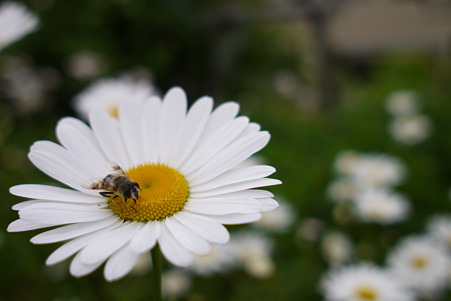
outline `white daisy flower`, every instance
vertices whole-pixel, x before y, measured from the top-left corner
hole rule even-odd
[[[181,271],[175,270],[170,271],[166,272],[162,275],[162,293],[165,298],[172,299],[180,298],[186,295],[190,290],[192,285],[191,280],[187,274]]]
[[[438,215],[432,217],[429,221],[427,225],[427,229],[430,234],[438,241],[444,244],[451,251],[451,214],[442,214]]]
[[[324,222],[320,219],[312,217],[307,217],[302,220],[299,224],[296,235],[300,240],[317,241],[320,237],[325,227],[325,226]]]
[[[5,2],[0,5],[0,51],[7,46],[18,40],[32,31],[36,30],[38,23],[38,18],[26,8],[26,7],[19,3],[13,2]]]
[[[418,95],[416,92],[409,90],[399,90],[394,92],[393,92],[387,97],[386,104],[386,108],[389,113],[396,116],[415,113],[418,111],[419,103]]]
[[[321,250],[323,255],[327,262],[334,266],[339,266],[349,261],[353,254],[353,246],[351,240],[344,233],[336,231],[332,231],[327,233],[322,237],[321,244]]]
[[[410,205],[406,198],[399,194],[390,191],[386,189],[367,189],[360,193],[355,197],[354,206],[353,208],[356,215],[362,220],[366,222],[372,222],[387,225],[400,222],[406,219],[410,210]]]
[[[13,232],[61,226],[33,237],[30,242],[41,244],[68,241],[51,254],[45,263],[53,265],[75,255],[70,266],[70,273],[77,277],[89,274],[106,261],[104,272],[105,278],[110,281],[123,277],[133,268],[140,254],[147,252],[157,244],[168,261],[177,266],[189,266],[195,254],[206,254],[211,251],[211,243],[226,243],[230,236],[223,224],[240,224],[258,221],[262,212],[275,209],[278,205],[270,192],[253,188],[281,184],[279,180],[265,178],[276,171],[273,167],[261,165],[240,168],[236,166],[266,145],[271,135],[245,117],[236,117],[240,106],[233,102],[224,103],[212,112],[213,100],[209,97],[202,97],[193,104],[187,113],[186,94],[181,88],[173,88],[163,98],[153,97],[145,103],[123,101],[119,108],[119,119],[112,118],[102,109],[93,109],[90,114],[91,128],[75,118],[65,118],[59,122],[56,132],[61,145],[47,141],[38,141],[31,148],[29,157],[33,164],[44,172],[72,189],[43,185],[19,185],[9,189],[12,194],[33,200],[14,205],[13,209],[18,210],[20,218],[9,225],[8,231]],[[121,187],[102,191],[91,189],[98,179]],[[110,161],[121,167],[125,175],[118,170],[111,172]],[[112,177],[122,181],[112,181]]]
[[[105,63],[104,62],[102,57],[97,53],[90,51],[81,51],[71,55],[68,59],[66,63],[67,67],[67,71],[69,75],[77,79],[84,80],[93,78],[99,75],[101,72]]]
[[[351,150],[347,150],[339,153],[336,157],[334,163],[334,168],[337,173],[341,175],[350,175],[354,169],[360,162],[361,156],[363,156],[359,153],[355,151]]]
[[[200,255],[196,255],[188,268],[195,273],[199,275],[206,276],[211,275],[216,273],[227,272],[230,268],[236,264],[236,260],[233,251],[232,247],[228,244],[224,245],[213,245],[211,251],[207,254]]]
[[[412,145],[416,144],[423,141],[431,135],[432,129],[432,123],[430,119],[426,116],[422,115],[404,115],[396,118],[392,121],[389,128],[391,136],[397,141],[405,144]]]
[[[266,278],[272,275],[275,268],[271,256],[273,246],[273,242],[266,236],[261,233],[252,231],[248,231],[244,232],[238,233],[232,237],[230,244],[237,263],[241,264],[248,273],[253,276],[259,278]]]
[[[106,111],[110,115],[114,117],[118,117],[119,104],[124,101],[126,101],[130,103],[135,102],[143,104],[151,96],[156,94],[156,89],[148,80],[136,80],[126,76],[116,78],[111,78],[101,79],[93,83],[75,97],[73,103],[73,107],[81,118],[88,120],[89,118],[89,112],[93,109],[91,108],[99,107]]]
[[[377,187],[396,185],[402,182],[405,172],[404,167],[398,159],[387,155],[377,154],[367,155],[359,159],[359,164],[354,165],[350,172],[352,177],[357,181],[361,182],[362,185],[367,185]]]
[[[447,249],[441,244],[429,237],[421,236],[414,236],[403,239],[388,256],[388,263],[392,271],[400,278],[421,294],[435,294],[446,286],[451,266],[451,260]]]
[[[286,230],[293,222],[295,218],[294,210],[290,204],[277,198],[279,203],[279,207],[272,211],[262,213],[262,218],[258,221],[257,221],[255,225],[265,230],[273,231],[278,232],[282,232]]]
[[[335,202],[341,204],[350,203],[354,199],[356,195],[362,188],[359,182],[349,177],[340,177],[329,184],[327,188],[326,192],[329,198]]]
[[[321,289],[326,300],[331,301],[413,301],[414,297],[402,284],[387,271],[368,263],[356,265],[330,270],[323,278],[321,282]]]

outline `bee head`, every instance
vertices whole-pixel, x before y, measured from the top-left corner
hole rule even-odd
[[[124,192],[124,197],[127,199],[132,198],[136,201],[139,197],[140,186],[139,185],[137,182],[131,182],[128,186],[126,190]]]

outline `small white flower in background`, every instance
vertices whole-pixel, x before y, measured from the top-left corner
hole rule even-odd
[[[351,150],[341,151],[337,156],[334,162],[334,168],[337,173],[341,175],[350,175],[355,168],[360,162],[361,156],[363,156],[359,153],[355,151]]]
[[[392,93],[387,97],[386,104],[386,108],[389,113],[395,116],[399,116],[400,115],[416,113],[418,111],[419,103],[419,98],[417,93],[413,91],[409,90],[400,90]]]
[[[397,141],[405,144],[412,145],[416,144],[423,141],[431,135],[432,129],[432,123],[430,119],[426,116],[422,115],[404,115],[396,118],[392,121],[389,128],[391,136]]]
[[[73,107],[81,118],[88,120],[89,118],[89,112],[94,108],[100,108],[106,111],[110,116],[117,117],[120,103],[126,101],[129,103],[135,103],[144,104],[149,98],[157,93],[155,88],[148,80],[136,80],[127,76],[116,78],[111,78],[101,79],[93,83],[75,97],[73,101]]]
[[[338,266],[342,265],[347,262],[352,258],[353,254],[353,245],[351,240],[344,233],[336,231],[331,231],[333,232],[328,232],[322,237],[321,242],[321,249],[323,256],[327,262],[333,266]]]
[[[279,70],[274,76],[272,82],[273,82],[273,86],[276,92],[285,97],[289,99],[295,99],[298,94],[299,96],[300,84],[298,80],[295,75],[291,71],[287,70]]]
[[[427,227],[428,232],[438,241],[442,243],[450,250],[451,250],[451,214],[442,214],[438,215],[432,217],[428,222]]]
[[[69,57],[66,63],[67,67],[67,71],[69,75],[75,78],[83,80],[91,79],[99,75],[103,68],[104,63],[102,57],[98,54],[94,52],[90,51],[82,51],[73,54]]]
[[[265,278],[270,277],[273,273],[275,268],[271,256],[273,246],[273,242],[265,235],[258,232],[248,231],[234,234],[230,242],[230,246],[238,264],[241,264],[246,271],[251,275],[257,278]]]
[[[379,154],[373,154],[369,155],[366,155],[360,158],[359,163],[353,166],[350,172],[351,176],[362,185],[367,185],[377,187],[390,186],[400,184],[404,178],[405,172],[405,168],[398,159],[387,155]]]
[[[451,266],[451,261],[449,251],[441,244],[432,238],[424,236],[414,236],[403,239],[388,256],[388,263],[390,268],[394,274],[416,291],[421,294],[430,295],[434,295],[440,292],[447,284]]]
[[[219,273],[228,272],[236,263],[235,256],[233,252],[233,248],[228,244],[224,245],[213,245],[211,250],[209,253],[201,255],[196,255],[191,263],[188,267],[188,269],[199,275],[207,276],[212,274]]]
[[[151,256],[149,253],[144,253],[139,256],[135,265],[130,272],[131,275],[143,275],[150,271],[152,267],[152,263]]]
[[[299,225],[296,236],[300,239],[304,240],[313,241],[317,241],[321,235],[323,231],[325,226],[323,221],[320,219],[312,217],[307,217],[309,218],[304,218],[299,224]]]
[[[192,283],[190,277],[185,273],[181,271],[177,270],[174,270],[163,273],[162,278],[162,293],[163,297],[170,299],[177,299],[186,296],[189,292],[191,288]]]
[[[406,219],[410,210],[410,204],[404,196],[386,189],[379,189],[369,188],[358,194],[357,195],[354,200],[354,213],[363,221],[376,223],[384,225],[388,225],[400,222]]]
[[[362,188],[359,182],[349,177],[340,177],[329,184],[326,191],[329,198],[335,202],[340,204],[349,203],[354,199],[356,195]]]
[[[37,29],[38,22],[38,18],[24,6],[22,4],[8,1],[1,4],[0,7],[0,51],[7,46],[18,40],[24,36]]]
[[[57,125],[56,134],[62,145],[48,141],[38,141],[31,147],[29,158],[34,165],[48,175],[73,189],[46,185],[28,184],[15,186],[10,189],[10,193],[32,200],[16,204],[13,209],[18,211],[20,218],[9,225],[8,232],[17,232],[59,226],[33,237],[30,242],[37,244],[66,242],[48,257],[46,264],[52,265],[73,257],[70,267],[71,275],[79,277],[89,274],[105,263],[104,274],[106,280],[113,281],[125,276],[135,266],[140,255],[149,252],[157,243],[165,259],[177,266],[188,266],[196,254],[208,254],[212,249],[211,244],[223,244],[229,240],[229,233],[223,225],[250,223],[259,220],[262,212],[274,210],[278,205],[269,191],[255,188],[280,184],[279,180],[267,178],[276,171],[272,166],[260,165],[238,168],[238,164],[263,148],[269,141],[270,135],[246,117],[237,117],[239,104],[227,101],[213,110],[213,100],[209,97],[201,97],[189,109],[185,92],[179,88],[172,88],[163,98],[153,97],[145,102],[121,102],[117,120],[98,107],[90,112],[90,127],[80,120],[73,118],[63,118]],[[135,199],[113,189],[111,197],[99,195],[110,191],[93,190],[91,184],[101,179],[110,179],[117,175],[139,188]],[[111,171],[111,162],[115,163],[122,169]]]
[[[281,201],[280,199],[276,197],[279,203],[279,207],[272,211],[268,212],[263,212],[260,220],[255,223],[255,225],[261,228],[266,230],[278,232],[282,232],[286,230],[293,222],[295,218],[294,209],[290,204],[285,201]]]
[[[414,296],[394,277],[388,271],[368,263],[354,265],[330,270],[323,278],[321,282],[321,288],[326,301],[415,301]]]

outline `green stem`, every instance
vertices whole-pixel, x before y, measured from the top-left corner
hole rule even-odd
[[[153,266],[154,281],[155,293],[157,297],[155,300],[157,301],[161,301],[163,300],[162,293],[162,257],[161,252],[158,246],[158,245],[151,250],[151,254]]]

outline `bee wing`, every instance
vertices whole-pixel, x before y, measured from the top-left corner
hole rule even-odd
[[[103,184],[102,186],[103,179],[96,179],[98,180],[93,180],[87,181],[81,185],[83,186],[81,187],[88,189],[93,189],[98,190],[103,189]]]
[[[111,170],[112,170],[117,173],[124,175],[125,175],[125,172],[123,170],[117,163],[111,162]]]

